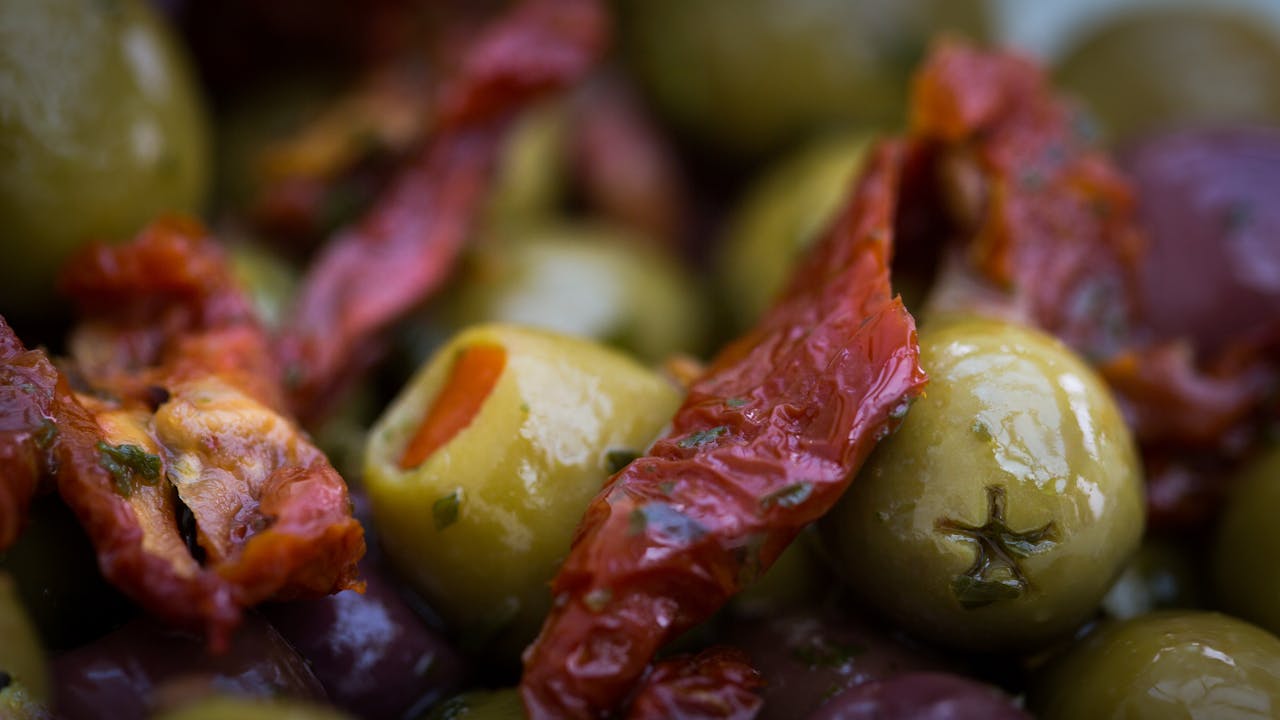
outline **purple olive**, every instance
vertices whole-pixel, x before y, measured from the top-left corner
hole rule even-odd
[[[845,690],[832,698],[815,713],[809,716],[810,720],[1028,720],[1033,717],[1023,710],[1008,696],[994,687],[963,677],[946,673],[922,672],[904,674],[865,683]]]
[[[1149,243],[1140,276],[1147,326],[1161,339],[1186,337],[1209,360],[1232,342],[1266,329],[1280,330],[1280,242],[1280,206],[1274,202],[1274,189],[1280,185],[1280,131],[1260,127],[1187,131],[1151,137],[1128,148],[1118,159],[1137,189],[1140,221]]]
[[[323,598],[264,607],[264,614],[309,663],[335,705],[371,720],[393,720],[404,716],[412,708],[424,708],[457,691],[466,675],[464,660],[439,634],[430,628],[400,596],[392,582],[369,561],[361,564],[361,575],[368,585],[364,595],[349,590]]]
[[[214,656],[200,637],[169,629],[150,618],[138,618],[97,641],[64,654],[53,661],[54,697],[59,717],[65,720],[98,720],[108,708],[112,720],[143,720],[157,709],[187,693],[197,695],[210,691],[249,696],[280,696],[325,702],[325,691],[299,654],[261,617],[250,612],[235,634],[229,651]]]
[[[760,620],[740,623],[727,635],[735,645],[747,651],[766,683],[763,693],[765,704],[757,720],[779,720],[803,717],[817,709],[827,697],[849,687],[908,671],[944,669],[943,662],[906,641],[873,629],[869,624],[831,610],[803,609]]]

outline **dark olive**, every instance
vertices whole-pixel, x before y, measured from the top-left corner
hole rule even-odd
[[[428,627],[403,600],[393,582],[372,562],[363,562],[359,573],[368,586],[363,595],[351,590],[322,598],[263,607],[262,612],[305,659],[335,705],[363,718],[396,720],[415,707],[427,707],[459,689],[465,671],[462,657],[435,631]]]
[[[875,680],[847,689],[831,698],[815,713],[809,716],[810,720],[880,720],[899,719],[922,720],[1031,720],[1032,716],[1018,706],[1012,698],[995,688],[961,676],[943,673],[907,673],[888,678]]]
[[[1164,720],[1168,718],[1231,718],[1264,720],[1280,713],[1280,639],[1246,622],[1218,613],[1163,611],[1111,624],[1086,637],[1048,668],[1031,692],[1031,707],[1043,720],[1074,720],[1078,718],[1125,718],[1129,720]]]
[[[863,620],[834,608],[809,606],[761,619],[738,622],[727,628],[724,639],[745,650],[766,683],[763,690],[764,706],[757,720],[788,720],[805,717],[822,705],[825,699],[844,689],[902,672],[944,669],[945,663],[904,639],[889,635]]]
[[[199,637],[166,628],[151,618],[140,618],[105,637],[53,659],[54,695],[59,716],[67,720],[98,720],[106,707],[111,709],[112,720],[145,720],[153,710],[189,695],[199,697],[213,691],[260,697],[281,696],[323,702],[326,692],[302,658],[260,615],[249,613],[235,633],[229,650],[215,655]]]
[[[1179,7],[1153,7],[1116,14],[1082,37],[1063,55],[1056,72],[1058,82],[1066,91],[1077,93],[1095,113],[1104,133],[1114,139],[1124,139],[1157,129],[1238,122],[1273,123],[1280,121],[1280,40],[1265,22],[1241,9],[1234,10],[1202,4]]]

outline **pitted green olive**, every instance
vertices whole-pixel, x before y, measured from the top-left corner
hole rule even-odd
[[[1031,648],[1071,631],[1089,617],[1141,539],[1144,522],[1141,477],[1132,439],[1110,394],[1094,372],[1056,340],[1037,331],[992,321],[958,321],[921,331],[921,364],[931,378],[924,397],[915,402],[897,433],[881,442],[836,508],[822,521],[821,529],[853,589],[914,634],[961,648],[981,651]]]
[[[11,577],[0,571],[0,717],[24,720],[28,717],[41,717],[37,714],[49,699],[50,683],[43,653],[34,629],[23,607]]]
[[[0,262],[4,280],[0,284],[0,314],[32,316],[53,293],[56,269],[73,249],[89,240],[124,241],[161,213],[192,213],[201,210],[208,184],[209,140],[204,111],[188,64],[161,20],[144,0],[46,0],[0,3]]]
[[[487,659],[513,661],[540,625],[551,604],[549,583],[566,553],[581,516],[609,475],[647,447],[678,406],[679,394],[666,380],[619,353],[583,340],[513,326],[491,325],[470,328],[451,341],[415,376],[370,431],[364,480],[386,554],[410,585],[423,594],[473,649],[488,651]]]
[[[1280,710],[1280,639],[1246,622],[1218,613],[1166,611],[1149,614],[1106,626],[1081,641],[1049,667],[1031,694],[1031,706],[1043,720],[1074,720],[1078,718],[1124,718],[1128,720],[1166,720],[1172,718],[1230,718],[1240,720],[1263,720],[1276,717]]]

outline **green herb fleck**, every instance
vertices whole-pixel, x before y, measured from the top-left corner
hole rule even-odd
[[[628,449],[609,450],[605,457],[610,476],[619,472],[638,457],[638,453]]]
[[[432,506],[432,511],[435,527],[437,531],[443,530],[456,522],[458,518],[461,498],[461,490],[454,491],[436,500]]]
[[[521,413],[527,414],[532,410],[527,402],[522,402],[520,406]]]
[[[663,502],[651,502],[631,512],[629,518],[629,528],[631,536],[649,532],[655,536],[680,544],[687,544],[705,535],[707,531],[702,525],[670,504]]]
[[[763,497],[760,502],[762,508],[767,509],[774,507],[792,508],[801,504],[811,495],[813,488],[812,484],[807,482],[799,482],[782,488]]]
[[[670,496],[673,492],[676,486],[674,481],[664,481],[659,484],[659,488],[661,492],[665,495]]]
[[[747,398],[737,397],[729,398],[725,401],[726,406],[733,408],[740,408],[748,404],[749,400]]]
[[[628,535],[632,536],[637,536],[643,534],[647,527],[647,517],[642,509],[637,508],[631,511],[628,517],[629,521]]]
[[[37,389],[33,383],[28,382],[24,382],[19,385],[19,389],[24,393],[30,395],[35,394]]]
[[[59,429],[55,422],[49,418],[45,418],[34,434],[35,441],[37,446],[40,450],[46,450],[50,448],[59,434]]]
[[[654,473],[658,470],[656,464],[649,463],[644,466],[644,471],[648,473]]]
[[[612,599],[612,591],[608,588],[594,588],[585,595],[583,599],[585,605],[593,612],[598,613],[604,610]]]
[[[689,448],[699,447],[714,442],[729,431],[727,426],[721,425],[705,430],[699,431],[692,433],[678,442],[679,447],[688,449]]]
[[[109,471],[113,477],[118,494],[127,498],[133,493],[135,479],[147,485],[155,485],[159,480],[162,467],[160,457],[147,452],[139,446],[131,444],[111,445],[99,440],[96,446],[100,453],[99,465]]]

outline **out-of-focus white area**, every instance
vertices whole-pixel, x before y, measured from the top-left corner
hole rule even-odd
[[[1054,60],[1072,45],[1081,32],[1110,16],[1137,8],[1187,6],[1233,8],[1258,15],[1259,22],[1265,22],[1280,31],[1280,0],[993,0],[997,35],[1005,43],[1046,60]]]

